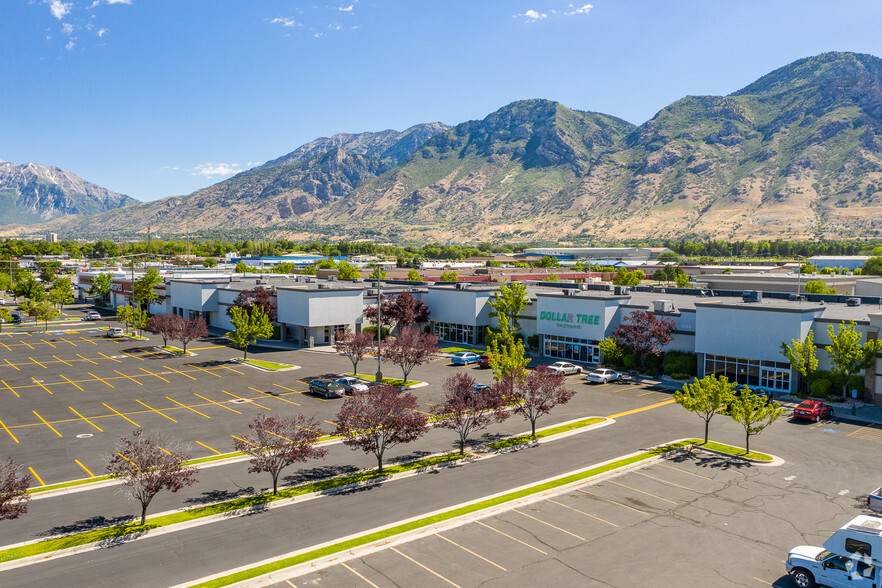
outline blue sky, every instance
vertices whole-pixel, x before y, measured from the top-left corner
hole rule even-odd
[[[454,124],[484,116],[517,99],[550,98],[576,109],[603,112],[640,124],[670,103],[688,94],[727,94],[796,59],[828,51],[854,51],[882,56],[882,3],[878,0],[593,0],[589,3],[549,0],[286,0],[1,0],[0,5],[0,59],[2,122],[0,129],[0,160],[59,166],[107,188],[144,200],[184,194],[291,151],[308,140],[338,132],[374,131],[434,121]]]

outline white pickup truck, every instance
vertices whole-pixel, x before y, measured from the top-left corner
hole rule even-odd
[[[882,487],[881,487],[874,490],[868,494],[867,500],[867,504],[870,509],[876,512],[882,513]]]
[[[882,518],[863,515],[855,518],[835,532],[821,547],[804,545],[796,547],[789,552],[786,562],[786,568],[796,586],[800,588],[813,588],[816,584],[833,588],[879,588],[882,584]]]

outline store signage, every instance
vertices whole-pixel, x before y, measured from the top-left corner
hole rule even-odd
[[[545,320],[557,323],[558,326],[570,328],[581,328],[581,325],[600,325],[600,316],[575,313],[548,311],[540,311],[540,320]]]

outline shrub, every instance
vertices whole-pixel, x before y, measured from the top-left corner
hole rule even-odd
[[[647,367],[643,374],[647,375],[649,377],[656,377],[658,372],[657,368],[653,367],[652,368],[648,367]]]
[[[693,376],[687,373],[675,372],[670,372],[669,374],[666,369],[665,371],[669,376],[669,377],[675,380],[690,380]]]
[[[371,333],[376,337],[377,333],[377,326],[367,326],[361,330]],[[382,331],[383,335],[383,340],[389,337],[390,332],[389,328],[384,326]]]
[[[861,375],[855,375],[850,378],[849,383],[847,389],[847,395],[850,399],[852,390],[857,390],[858,394],[858,399],[862,399],[865,385],[865,376]],[[839,389],[835,392],[839,395]]]
[[[824,378],[817,378],[812,381],[811,388],[811,396],[825,399],[831,387],[831,383],[828,379]]]
[[[640,360],[634,353],[630,353],[624,356],[623,362],[624,368],[630,370],[637,369],[640,365]]]
[[[686,379],[693,376],[697,375],[697,355],[693,353],[681,351],[671,351],[664,354],[662,365],[664,373],[671,374],[686,374]],[[679,380],[685,378],[675,378]]]

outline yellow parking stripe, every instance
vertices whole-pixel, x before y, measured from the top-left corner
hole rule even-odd
[[[618,528],[620,525],[607,521],[589,513],[583,511],[567,505],[552,499],[548,499],[548,501],[563,507],[594,519],[607,524]]]
[[[103,430],[86,417],[81,414],[70,406],[69,405],[69,409],[75,413],[78,416],[88,423],[101,432],[103,432]]]
[[[32,376],[32,381],[36,384],[42,388],[51,395],[54,394],[48,388],[34,378]]]
[[[277,384],[274,383],[273,385],[289,391],[294,393],[303,394],[303,391],[300,391],[296,390]]]
[[[221,407],[238,414],[244,414],[239,411],[220,403],[203,396],[197,393],[193,393],[198,397],[210,403]]]
[[[137,359],[141,361],[145,361],[145,359],[132,354],[131,354],[124,352],[119,352],[126,356]]]
[[[612,391],[615,392],[620,392],[630,390],[636,388],[642,388],[643,386],[639,384],[637,385],[628,386],[616,389]]]
[[[195,348],[191,348],[187,351],[209,350],[214,349],[226,348],[225,347],[225,346],[211,346],[207,347]]]
[[[615,504],[634,511],[644,515],[650,515],[646,512],[617,501],[603,497],[598,495],[581,489],[577,489],[577,491],[594,497],[600,500]]]
[[[1,345],[6,348],[7,351],[10,352],[12,351],[10,347],[1,341],[0,340],[0,345]]]
[[[390,550],[398,554],[412,562],[427,571],[454,587],[456,588],[460,588],[460,586],[438,573],[403,553],[396,548],[392,547]]]
[[[222,378],[222,376],[211,371],[200,367],[193,364],[184,364],[190,367],[192,367],[201,371],[212,375],[219,378]]]
[[[15,396],[20,398],[20,395],[10,386],[4,380],[0,380],[0,384],[1,383],[15,395]]]
[[[78,385],[78,384],[64,376],[65,375],[60,375],[60,377],[69,383],[74,385],[76,387],[81,391],[84,391],[84,389]]]
[[[274,396],[268,393],[249,386],[248,388],[252,390],[276,399],[298,406],[300,406],[300,404],[296,402],[283,398],[280,396]]]
[[[73,367],[73,364],[70,363],[57,357],[56,355],[53,355],[54,358],[60,362],[65,364],[70,367]]]
[[[511,509],[516,513],[540,523],[572,536],[583,541],[587,541],[585,538],[549,523],[541,520],[537,518],[523,512],[517,509]]]
[[[80,339],[87,342],[97,346],[98,344],[95,342],[85,338],[81,336],[81,337],[78,338]]]
[[[488,559],[453,541],[437,533],[435,536],[459,548],[492,565],[496,567],[504,572],[508,570],[505,568]]]
[[[121,361],[112,357],[108,356],[105,354],[101,352],[99,352],[99,355],[103,356],[104,358],[109,359],[118,363],[122,363]]]
[[[549,555],[544,551],[501,531],[486,524],[480,521],[475,521],[477,524],[497,533],[538,552],[544,555]]]
[[[35,349],[34,347],[25,341],[22,340],[21,343],[27,346],[32,350]],[[27,335],[31,336],[30,334]]]
[[[18,440],[4,423],[0,419],[0,425],[11,437],[16,444],[20,443],[19,442]]]
[[[212,451],[216,454],[221,454],[221,452],[197,440],[193,440],[196,441],[194,442]]]
[[[134,425],[140,428],[140,425],[127,417],[123,414],[117,411],[105,403],[101,403],[114,413],[128,421]]]
[[[254,447],[257,447],[257,445],[239,437],[231,434],[231,437]]]
[[[104,383],[113,389],[113,388],[116,388],[111,384],[105,380],[95,375],[90,372],[87,372],[89,375]]]
[[[224,365],[219,365],[218,367],[229,370],[241,375],[244,375],[244,372],[234,369]]]
[[[138,368],[140,369],[148,374],[156,377],[166,382],[166,383],[170,383],[170,380],[167,379],[157,374],[145,369],[146,368]]]
[[[49,345],[53,348],[57,348],[56,347],[54,344],[47,340],[44,340],[41,342]]]
[[[21,369],[16,366],[17,365],[11,363],[7,358],[4,358],[4,359],[8,365],[14,368],[18,371],[21,371]]]
[[[220,391],[224,393],[234,397],[240,400],[243,400],[264,409],[269,411],[273,409],[262,405],[252,400],[241,397],[229,392],[225,390]]]
[[[172,421],[177,423],[178,421],[156,409],[137,399],[135,401],[144,406],[150,410]]]
[[[45,424],[60,437],[64,436],[58,431],[48,422],[42,417],[34,410],[33,413]]]
[[[364,576],[346,564],[341,562],[340,565],[355,575],[367,584],[372,588],[381,588],[369,580]]]
[[[173,368],[165,365],[163,365],[163,367],[171,371],[187,377],[193,380],[197,380],[196,378],[186,373]]]
[[[670,404],[674,403],[676,401],[674,399],[670,399],[661,402],[640,408],[627,411],[610,415],[606,418],[616,418],[632,414],[638,413],[644,411],[653,409]]]
[[[89,476],[90,477],[95,477],[93,473],[83,464],[79,461],[79,460],[75,459],[74,460]]]
[[[45,484],[38,474],[31,467],[27,467],[31,473],[36,479],[40,484],[41,486],[45,486]]]
[[[183,404],[167,396],[166,397],[167,399],[182,407],[192,411],[208,419],[212,418],[211,417],[201,412]]]
[[[64,338],[60,338],[60,340],[68,343],[74,346],[77,346],[76,343],[75,343]]]
[[[114,370],[114,372],[125,378],[126,378],[138,384],[139,385],[143,385],[143,383],[136,379],[121,372],[117,370]]]
[[[657,394],[661,392],[654,391],[650,391],[640,394],[636,395],[636,397],[640,397],[652,394]]]
[[[78,354],[76,355],[85,361],[86,361],[95,365],[98,365],[97,362],[87,358],[80,354]]]

